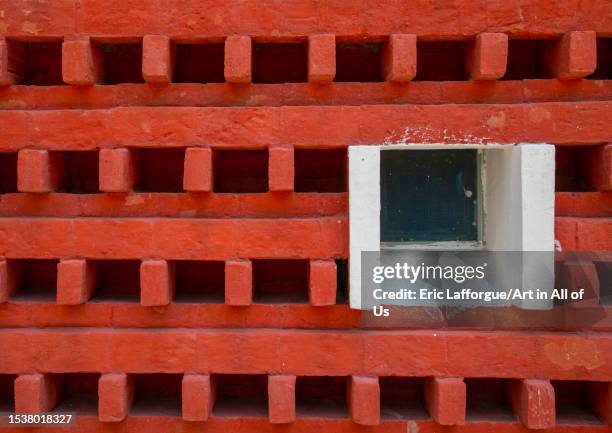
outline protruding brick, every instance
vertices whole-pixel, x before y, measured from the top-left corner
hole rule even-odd
[[[62,164],[62,158],[57,154],[46,150],[30,149],[21,149],[18,154],[18,165],[17,170],[18,190],[22,192],[34,192],[39,193],[50,192],[56,189],[60,182],[63,169]]]
[[[276,424],[289,423],[294,422],[296,417],[295,389],[296,377],[291,375],[274,375],[268,377],[268,399],[269,421]]]
[[[175,284],[174,265],[165,260],[143,260],[140,269],[141,299],[141,305],[146,306],[161,306],[168,305],[172,300],[174,296]]]
[[[64,41],[62,45],[62,71],[63,81],[68,84],[75,85],[91,85],[99,83],[103,80],[103,57],[99,48],[92,44],[89,38],[81,40]]]
[[[445,378],[435,377],[433,378],[428,378],[425,383],[425,398],[428,411],[434,421],[441,425],[462,425],[465,423],[466,401],[466,387],[462,378]]]
[[[269,165],[268,169],[269,177],[269,191],[292,191],[294,186],[294,152],[292,147],[288,146],[273,146],[269,148]]]
[[[572,292],[578,292],[584,289],[584,294],[581,301],[572,302],[572,306],[599,307],[600,289],[600,284],[597,269],[593,262],[585,261],[564,261],[560,268],[558,275],[556,277],[559,286]]]
[[[252,53],[251,38],[248,36],[227,36],[225,43],[224,73],[226,81],[232,83],[247,83],[251,82],[252,68]]]
[[[588,385],[588,395],[591,406],[597,415],[610,426],[612,426],[612,382],[590,382]]]
[[[136,178],[137,162],[132,151],[125,148],[117,149],[101,149],[99,153],[99,189],[104,192],[128,192],[132,190]]]
[[[554,389],[549,380],[538,380],[527,379],[523,380],[513,380],[508,383],[508,392],[514,412],[526,428],[531,429],[540,429],[553,428],[555,425],[555,396]]]
[[[208,192],[212,191],[213,183],[213,175],[212,152],[211,148],[187,148],[185,152],[183,184],[183,190],[197,192]]]
[[[350,414],[353,422],[362,425],[378,425],[380,422],[380,389],[378,377],[365,377],[353,376],[348,379],[347,394],[347,398]]]
[[[309,294],[310,304],[314,306],[328,306],[336,304],[337,288],[337,269],[335,261],[331,260],[311,260],[309,268]]]
[[[143,39],[143,47],[142,72],[144,80],[150,83],[168,83],[172,81],[173,73],[172,45],[169,37],[162,35],[146,35]]]
[[[591,74],[595,71],[597,64],[596,32],[592,31],[573,31],[564,34],[558,44],[555,61],[556,69],[556,76],[561,79],[572,79],[585,77]]]
[[[53,410],[61,397],[62,385],[61,377],[51,374],[28,374],[18,376],[14,383],[15,412],[20,413],[44,413]]]
[[[16,291],[18,287],[19,280],[19,273],[14,271],[8,261],[4,259],[0,259],[0,303],[6,302]]]
[[[336,43],[334,34],[321,34],[319,35],[313,35],[309,36],[308,54],[308,82],[325,83],[333,82],[336,72]]]
[[[76,305],[84,303],[89,300],[93,293],[95,280],[95,269],[94,264],[83,259],[71,259],[67,260],[62,260],[58,263],[57,284],[57,303],[64,305]]]
[[[407,82],[411,80],[416,76],[417,68],[417,37],[413,34],[393,34],[389,36],[389,40],[383,52],[383,75],[386,81],[401,82]]]
[[[468,67],[472,80],[495,80],[504,76],[506,72],[508,53],[508,36],[503,33],[479,33],[476,37],[469,53]]]
[[[98,384],[98,412],[99,420],[103,422],[119,422],[125,419],[128,414],[133,401],[134,393],[134,385],[133,378],[123,373],[111,373],[109,374],[103,374],[100,378]]]
[[[248,260],[231,260],[225,262],[225,303],[229,305],[242,306],[250,305],[252,302],[252,294],[253,290],[252,283],[252,263]]]
[[[206,374],[184,374],[182,382],[182,415],[184,420],[189,421],[207,421],[212,411],[216,395],[216,388],[215,383],[211,376]]]

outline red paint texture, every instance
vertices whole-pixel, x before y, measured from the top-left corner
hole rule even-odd
[[[612,3],[598,0],[413,2],[348,0],[278,2],[185,0],[168,8],[168,2],[137,0],[0,0],[0,411],[39,412],[64,409],[78,400],[76,431],[107,432],[116,425],[122,432],[160,431],[261,432],[439,432],[519,432],[537,429],[558,432],[605,432],[612,422],[612,322],[569,324],[576,311],[559,306],[546,314],[566,316],[567,326],[523,329],[531,311],[502,308],[478,311],[492,320],[490,329],[448,329],[434,308],[413,309],[410,317],[420,324],[382,330],[362,325],[360,314],[346,305],[348,244],[347,148],[353,145],[412,143],[550,143],[556,145],[555,239],[563,252],[596,251],[605,259],[612,250],[612,37]],[[563,263],[558,278],[587,289],[589,306],[598,305],[605,291],[599,261]]]

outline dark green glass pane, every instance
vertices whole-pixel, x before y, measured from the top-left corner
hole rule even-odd
[[[381,240],[394,242],[459,241],[474,241],[478,239],[477,216],[478,210],[477,171],[477,150],[381,150]]]

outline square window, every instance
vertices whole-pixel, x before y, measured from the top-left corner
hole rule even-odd
[[[253,260],[253,294],[256,302],[270,303],[291,302],[295,302],[308,303],[308,260]]]
[[[174,82],[181,83],[220,83],[225,82],[224,73],[224,44],[216,44],[208,43],[206,44],[177,44],[175,47],[175,73]]]
[[[0,194],[5,193],[13,193],[17,192],[17,152],[12,152],[10,153],[0,153]]]
[[[425,407],[423,379],[414,377],[398,377],[388,376],[379,378],[381,402],[381,417],[388,419],[428,419],[429,416]]]
[[[62,159],[63,165],[62,181],[59,190],[60,192],[80,194],[99,193],[98,182],[98,174],[99,170],[98,155],[98,151],[75,151],[73,152],[58,152]]]
[[[381,242],[432,242],[455,241],[477,241],[479,237],[479,196],[480,192],[479,179],[478,151],[474,149],[463,149],[459,150],[385,150],[380,153],[380,177],[381,213],[380,219]]]
[[[464,81],[468,79],[468,75],[466,67],[466,54],[469,42],[463,41],[417,41],[417,73],[414,79],[416,81]]]
[[[316,192],[323,193],[346,192],[347,154],[346,149],[296,149],[294,158],[295,164],[295,177],[294,188],[296,192]]]
[[[137,43],[109,44],[100,44],[99,47],[103,55],[104,75],[104,84],[112,85],[123,83],[143,83],[144,79],[142,75],[142,42]]]
[[[476,421],[482,421],[491,420],[512,422],[515,418],[508,396],[506,386],[506,381],[501,379],[477,378],[465,378],[467,406],[466,409],[466,419]]]
[[[62,382],[62,397],[53,411],[56,412],[73,412],[82,415],[93,415],[97,414],[98,398],[98,381],[101,374],[93,373],[70,373],[59,375]]]
[[[108,301],[139,302],[140,298],[140,268],[141,262],[138,260],[92,260],[95,268],[95,278],[94,291],[92,299],[98,301]]]
[[[15,279],[16,283],[16,291],[10,300],[21,301],[40,301],[45,302],[54,301],[56,296],[57,278],[57,268],[58,260],[52,259],[9,259],[7,263],[11,277]]]
[[[63,85],[61,57],[62,49],[62,41],[28,42],[12,41],[7,41],[8,49],[8,72],[14,75],[17,83],[27,85],[42,86]]]
[[[298,417],[304,417],[347,418],[349,414],[346,400],[347,386],[347,378],[338,376],[298,376],[296,382],[296,413]]]
[[[599,382],[572,381],[570,380],[553,380],[551,383],[554,389],[556,412],[556,423],[561,424],[599,424],[602,422],[596,414],[589,398],[593,388],[598,386]]]
[[[213,150],[213,164],[214,192],[229,193],[259,193],[268,191],[268,149],[261,150]]]
[[[382,63],[381,56],[383,44],[378,42],[356,43],[345,42],[336,44],[336,73],[334,81],[339,82],[382,82]]]
[[[557,41],[551,40],[523,40],[509,39],[508,46],[507,71],[502,80],[542,79],[554,78],[550,65],[551,61],[550,56]]]
[[[183,192],[183,176],[185,152],[185,148],[144,148],[136,150],[136,155],[138,163],[138,171],[135,190],[141,192]]]
[[[152,415],[171,416],[180,416],[182,407],[182,381],[183,375],[179,374],[134,374],[134,399],[130,414],[148,416]]]
[[[217,392],[213,412],[215,416],[224,417],[266,417],[268,414],[268,395],[267,391],[268,379],[266,375],[219,374],[212,377],[216,380]]]
[[[307,44],[304,42],[296,42],[292,43],[255,43],[253,46],[253,83],[276,83],[307,82],[308,75],[307,56]]]
[[[221,261],[205,261],[179,260],[174,262],[176,282],[175,302],[205,302],[224,303],[224,296],[225,262]]]

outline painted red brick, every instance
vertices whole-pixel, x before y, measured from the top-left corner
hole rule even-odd
[[[44,193],[53,191],[58,186],[63,168],[61,157],[46,150],[28,149],[19,150],[17,171],[18,191],[25,192]]]
[[[49,374],[27,374],[18,376],[14,383],[15,395],[15,413],[43,413],[50,412],[57,404],[61,396],[61,382],[58,376]]]
[[[159,35],[146,35],[143,39],[142,73],[144,80],[150,83],[157,83],[162,84],[172,82],[173,72],[173,60],[171,50],[171,42],[169,36]]]
[[[248,36],[228,36],[225,41],[225,48],[224,73],[226,81],[232,83],[249,83],[251,80],[252,67],[251,38]]]
[[[100,50],[88,38],[81,40],[74,40],[64,41],[62,45],[62,71],[63,81],[68,84],[80,86],[85,86],[100,83],[103,79],[103,59]]]
[[[384,51],[383,68],[383,73],[384,77],[387,81],[402,82],[406,82],[411,80],[416,76],[417,68],[417,36],[414,34],[393,34],[389,36],[388,45]]]
[[[70,259],[66,260],[61,260],[58,264],[57,271],[57,303],[63,305],[77,305],[82,304],[88,301],[93,293],[95,281],[95,268],[93,264],[83,259]]]
[[[318,83],[330,83],[334,79],[336,71],[336,39],[334,34],[320,34],[318,35],[310,35],[308,39],[308,81]]]
[[[294,422],[296,418],[296,402],[295,391],[296,377],[289,375],[272,375],[268,377],[268,417],[270,422],[276,424],[282,424]]]
[[[269,148],[269,165],[268,169],[269,183],[269,187],[270,191],[292,191],[294,184],[294,152],[292,147],[288,146],[273,146]]]
[[[592,74],[595,70],[597,62],[596,58],[597,54],[596,41],[596,35],[594,31],[572,31],[563,35],[559,44],[556,62],[556,68],[557,76],[561,79],[572,79],[584,77]]]
[[[121,148],[119,149],[101,149],[99,153],[99,190],[106,192],[128,192],[133,188],[136,176],[137,164],[133,154],[129,149]]]
[[[100,421],[105,422],[119,422],[124,420],[128,415],[134,396],[134,385],[133,378],[128,375],[121,373],[110,373],[101,375],[98,384],[98,416]]]
[[[331,260],[311,260],[309,266],[309,294],[310,304],[314,306],[327,306],[336,304],[337,288],[337,269],[335,261]]]
[[[230,260],[225,262],[225,303],[229,305],[242,306],[246,306],[252,303],[253,294],[252,271],[252,263],[248,260]]]
[[[378,378],[374,377],[351,376],[348,380],[347,389],[347,400],[351,417],[354,422],[361,425],[372,426],[380,424],[380,387]]]
[[[213,185],[212,149],[208,148],[194,148],[186,148],[185,155],[183,185],[184,191],[201,192],[208,192],[212,191]]]
[[[508,35],[501,33],[481,33],[476,36],[469,58],[470,60],[469,69],[471,78],[475,80],[493,80],[498,79],[504,76],[506,72],[508,49]]]
[[[210,375],[204,374],[185,374],[182,380],[182,416],[185,421],[207,421],[211,414],[214,405],[216,394],[216,389],[215,382]]]
[[[524,426],[529,429],[546,429],[555,427],[555,396],[554,389],[550,382],[546,380],[525,379],[523,380],[514,380],[509,383],[508,390],[511,403],[514,411]]]
[[[428,379],[425,383],[425,397],[427,409],[432,418],[439,424],[448,426],[457,425],[462,425],[465,423],[466,403],[466,387],[462,378],[454,378],[434,377]]]
[[[175,289],[175,269],[174,264],[164,260],[143,260],[141,264],[140,271],[141,301],[141,305],[146,306],[164,306],[169,304],[173,300]]]

